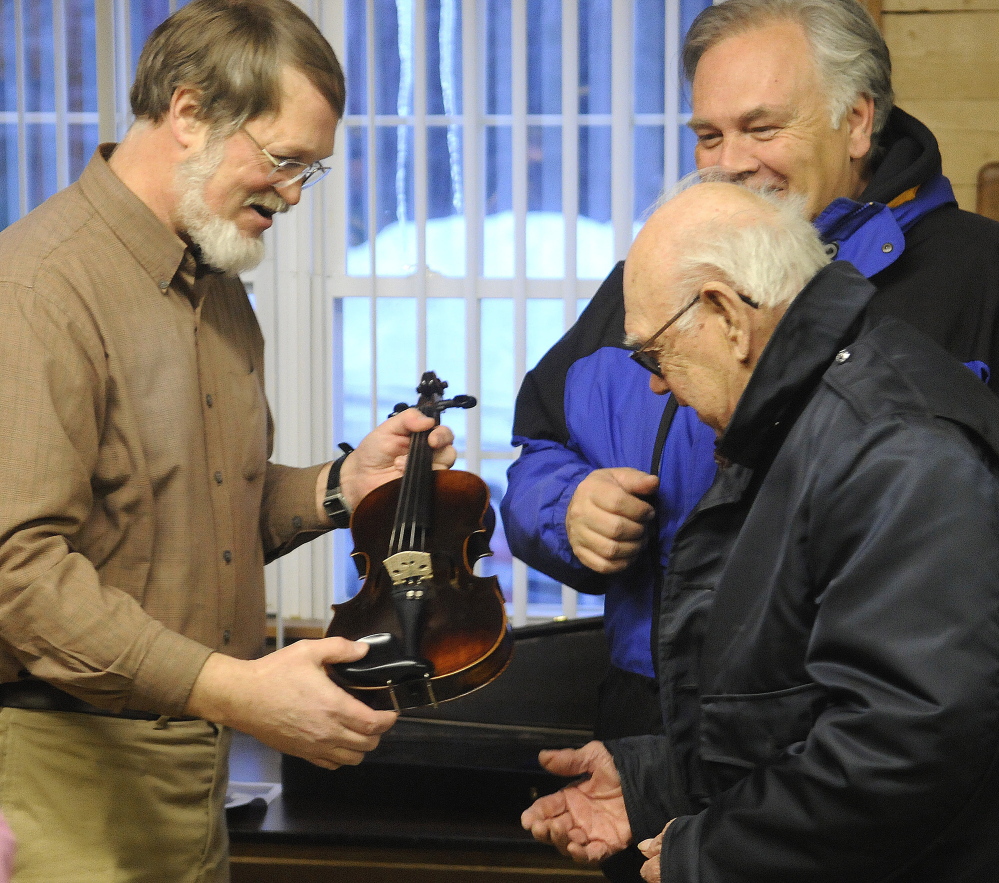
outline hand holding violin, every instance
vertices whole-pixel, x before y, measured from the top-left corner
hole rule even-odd
[[[508,664],[514,646],[497,577],[474,574],[476,560],[489,554],[488,540],[493,524],[488,485],[473,473],[440,468],[454,463],[454,452],[437,423],[444,409],[475,407],[475,398],[464,395],[443,399],[446,383],[429,370],[421,379],[416,410],[398,405],[393,419],[382,425],[381,445],[361,446],[341,463],[344,470],[356,458],[357,475],[382,479],[353,509],[350,526],[355,543],[353,557],[365,584],[357,595],[333,607],[333,618],[326,635],[366,642],[372,648],[360,662],[329,665],[329,677],[374,708],[399,710],[437,704],[480,688],[498,677]],[[405,452],[405,467],[400,469],[400,457]]]
[[[333,637],[314,641],[300,641],[255,660],[239,660],[219,653],[211,654],[198,677],[187,703],[187,713],[246,732],[272,747],[328,768],[356,764],[379,744],[381,735],[395,723],[396,713],[372,709],[331,682],[326,672],[326,665],[355,662],[369,652],[366,644]],[[352,508],[371,490],[403,474],[412,435],[433,429],[426,438],[433,453],[434,469],[450,468],[456,458],[451,431],[413,408],[395,415],[376,427],[343,462],[339,479],[345,498]],[[329,467],[321,471],[317,485],[317,510],[325,518],[322,504]]]
[[[357,764],[379,744],[380,738],[396,721],[394,712],[373,710],[332,683],[326,675],[324,665],[357,660],[367,652],[366,645],[337,638],[320,640],[299,641],[255,660],[243,660],[216,653],[209,657],[197,679],[188,700],[186,713],[248,733],[271,747],[328,768]]]
[[[370,492],[386,482],[403,476],[412,434],[432,430],[427,439],[433,454],[433,469],[449,469],[456,460],[456,452],[452,444],[454,439],[452,431],[414,408],[410,408],[387,419],[368,434],[343,462],[340,474],[340,486],[351,511]],[[316,488],[317,511],[325,518],[322,505],[329,469],[325,468],[319,475]]]

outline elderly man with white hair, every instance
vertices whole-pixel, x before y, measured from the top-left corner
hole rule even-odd
[[[804,209],[830,251],[857,267],[877,288],[867,312],[902,317],[980,373],[994,393],[999,393],[999,224],[958,208],[931,130],[894,104],[889,50],[876,24],[857,0],[728,0],[708,5],[690,26],[681,53],[690,99],[697,168],[719,167],[748,185],[764,185],[804,198]],[[623,346],[623,264],[616,265],[573,326],[526,375],[517,397],[512,440],[521,452],[510,468],[501,513],[510,551],[528,565],[582,592],[604,594],[604,622],[611,664],[600,688],[594,733],[600,739],[659,732],[661,725],[654,656],[654,612],[677,529],[714,479],[713,433],[673,397],[653,398]],[[642,857],[630,849],[603,866],[604,874],[616,883],[637,881]]]
[[[714,883],[725,881],[993,881],[999,851],[999,511],[999,402],[972,372],[902,320],[866,315],[874,288],[851,265],[830,260],[800,209],[733,183],[698,183],[662,205],[639,234],[624,265],[626,331],[655,393],[671,392],[715,431],[719,476],[677,533],[661,599],[658,642],[664,732],[542,754],[547,769],[585,779],[539,800],[523,814],[524,827],[579,861],[598,861],[636,842],[649,860],[641,872],[647,881]]]

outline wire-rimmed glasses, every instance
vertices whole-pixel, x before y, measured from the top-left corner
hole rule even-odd
[[[319,182],[330,172],[330,168],[317,161],[311,164],[289,159],[279,160],[257,142],[254,138],[245,128],[241,129],[273,166],[267,178],[268,182],[275,188],[283,188],[299,183],[303,190]]]

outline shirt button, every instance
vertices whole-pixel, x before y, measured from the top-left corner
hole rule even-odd
[[[169,281],[163,280],[158,283],[158,287],[163,291],[167,290],[169,286]]]
[[[223,482],[223,475],[221,471],[216,471],[214,474],[214,479],[220,486]]]
[[[227,564],[231,563],[232,559],[232,554],[230,550],[226,550],[222,553],[222,557],[225,563]]]
[[[887,254],[893,252],[893,247],[892,243],[888,242],[882,246],[882,251]]]
[[[303,525],[303,520],[301,516],[295,515],[292,520],[293,526],[295,530],[300,530]]]
[[[231,641],[231,631],[227,629],[223,632],[222,638],[224,645],[228,645]]]
[[[213,406],[213,398],[211,394],[210,393],[205,396],[206,403],[209,408]]]

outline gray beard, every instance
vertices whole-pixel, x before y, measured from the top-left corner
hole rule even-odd
[[[256,267],[264,257],[265,245],[262,239],[243,235],[235,222],[220,217],[209,208],[204,199],[204,188],[206,183],[218,169],[224,154],[224,139],[212,138],[201,153],[182,163],[177,170],[176,185],[181,195],[177,209],[178,226],[200,250],[201,261],[217,271],[237,275]]]

